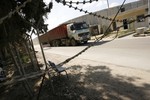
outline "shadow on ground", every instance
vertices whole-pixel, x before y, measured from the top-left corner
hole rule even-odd
[[[86,44],[80,44],[80,46],[87,46],[92,45],[97,46],[102,45],[106,43],[110,42],[112,41],[102,41],[102,40],[98,42],[89,42]]]
[[[56,76],[56,75],[52,77],[52,81],[45,79],[42,90],[40,95],[40,99],[38,100],[150,100],[150,84],[144,84],[143,82],[143,86],[137,86],[131,83],[141,79],[138,77],[129,77],[118,75],[114,76],[111,74],[111,70],[106,66],[84,66],[74,65],[76,66],[72,66],[68,69],[69,75],[69,80],[64,73],[60,77]],[[37,96],[39,88],[40,87],[34,86],[39,83],[40,83],[40,78],[39,78],[32,80],[28,80],[31,82],[34,93],[35,94],[33,98],[30,98],[25,90],[22,86],[22,84],[18,83],[15,85],[9,86],[9,88],[1,87],[0,90],[0,100],[37,100]],[[53,84],[53,89],[51,83],[51,81]]]
[[[107,40],[104,41],[102,40],[98,42],[94,42],[90,41],[89,42],[85,44],[84,43],[78,44],[78,45],[74,47],[80,46],[88,46],[92,45],[97,46],[107,43],[112,41],[110,39],[109,41]],[[48,50],[52,48],[50,48],[52,46],[49,45],[45,45],[43,46],[44,50]],[[73,47],[75,46],[65,46],[63,45],[58,47],[69,47],[67,48],[72,47]],[[46,48],[47,46],[48,48]],[[56,47],[57,47],[57,46],[56,45]]]
[[[143,84],[143,86],[139,87],[131,83],[135,81],[136,80],[140,80],[140,78],[136,77],[128,77],[117,75],[119,76],[114,76],[111,74],[111,70],[106,66],[89,66],[84,69],[87,71],[82,71],[83,66],[81,66],[75,65],[77,66],[73,66],[68,70],[71,70],[71,74],[69,74],[69,79],[67,79],[65,75],[63,75],[59,78],[56,76],[52,78],[53,82],[54,90],[54,94],[52,93],[52,89],[50,84],[49,81],[46,81],[41,93],[40,100],[46,100],[50,99],[55,100],[107,100],[150,100],[149,94],[147,94],[150,90],[150,84]]]

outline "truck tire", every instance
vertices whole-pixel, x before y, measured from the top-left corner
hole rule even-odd
[[[54,47],[58,47],[60,45],[60,41],[58,40],[54,40],[52,43],[53,48]]]
[[[85,41],[83,43],[85,44],[89,41]]]
[[[60,42],[61,44],[60,40],[56,40],[55,43],[56,48],[57,47],[60,46]]]
[[[51,43],[49,41],[49,45],[51,48]]]
[[[77,45],[77,41],[75,39],[71,39],[71,44],[72,46],[76,46]]]
[[[55,47],[55,41],[52,41],[52,47]]]
[[[70,40],[68,38],[65,42],[65,45],[68,46],[70,45]]]

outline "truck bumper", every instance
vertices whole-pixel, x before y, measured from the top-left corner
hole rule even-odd
[[[83,43],[81,42],[86,42],[91,39],[89,38],[91,37],[86,37],[88,36],[84,37],[79,37],[79,38],[78,42]]]

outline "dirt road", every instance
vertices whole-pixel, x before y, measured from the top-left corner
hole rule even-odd
[[[54,87],[55,93],[58,95],[54,96],[50,96],[51,89],[49,89],[48,93],[44,94],[41,98],[45,100],[47,99],[64,100],[150,100],[150,80],[149,75],[150,77],[150,72],[143,70],[136,69],[132,68],[126,68],[122,66],[120,66],[104,63],[94,61],[85,59],[77,58],[62,66],[67,68],[67,71],[69,75],[69,81],[65,76],[65,74],[61,73],[63,74],[59,80],[57,76],[52,78],[53,80]],[[48,60],[50,60],[56,63],[56,64],[62,62],[67,58],[69,57],[55,54],[45,53],[47,61]],[[43,62],[41,53],[39,51],[38,53],[38,58],[40,62]]]

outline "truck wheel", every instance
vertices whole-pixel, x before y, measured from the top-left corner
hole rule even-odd
[[[59,45],[57,41],[58,40],[54,40],[52,43],[53,48],[54,47],[58,47]]]
[[[69,46],[70,44],[70,40],[66,40],[65,43],[66,46]]]
[[[55,47],[55,41],[52,41],[52,47]]]
[[[56,47],[60,46],[60,41],[58,40],[55,41],[55,45]]]
[[[85,44],[89,41],[84,41],[84,45]]]
[[[50,47],[53,47],[53,42],[51,40],[49,43]]]
[[[76,40],[75,39],[71,39],[71,44],[72,46],[76,46],[77,44]]]

